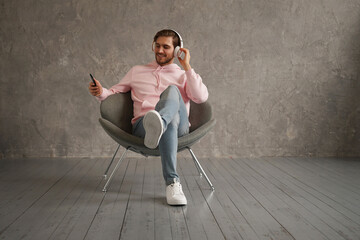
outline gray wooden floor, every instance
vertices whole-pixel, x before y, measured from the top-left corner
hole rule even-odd
[[[360,159],[279,158],[255,159],[199,159],[216,188],[215,192],[210,191],[205,179],[198,177],[192,159],[181,157],[179,161],[178,169],[189,205],[182,207],[171,207],[166,204],[160,162],[160,158],[134,158],[123,161],[107,193],[101,192],[104,182],[102,175],[110,159],[36,159],[0,160],[0,186],[1,190],[0,207],[0,239],[189,239],[304,239],[308,240],[333,239],[360,239]]]

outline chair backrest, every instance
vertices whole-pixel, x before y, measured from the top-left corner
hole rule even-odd
[[[114,94],[110,96],[105,100],[101,102],[100,109],[101,117],[111,122],[121,129],[131,134],[132,132],[132,127],[131,120],[133,117],[133,102],[131,98],[131,92],[124,93]]]
[[[199,127],[201,126],[212,119],[212,108],[209,102],[198,104],[192,101],[190,103],[190,111],[189,120],[191,124],[190,131],[191,132],[195,130]]]
[[[133,117],[133,102],[131,98],[131,91],[126,93],[122,93],[114,94],[110,96],[105,100],[101,102],[100,110],[102,118],[106,119],[111,122],[117,126],[121,129],[131,134],[132,130],[131,120]],[[190,113],[189,120],[191,124],[190,131],[191,132],[212,119],[212,107],[208,102],[197,104],[191,101],[190,109]]]

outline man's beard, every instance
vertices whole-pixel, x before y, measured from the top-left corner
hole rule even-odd
[[[159,57],[158,54],[155,54],[155,58],[157,63],[160,65],[165,65],[169,63],[173,58],[174,57]]]

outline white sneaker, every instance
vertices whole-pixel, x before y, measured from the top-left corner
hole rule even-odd
[[[151,110],[144,116],[143,123],[144,128],[146,133],[145,134],[144,142],[145,146],[151,149],[155,149],[158,145],[164,130],[163,121],[160,115],[157,111],[153,110]]]
[[[171,184],[166,187],[166,193],[167,203],[170,205],[185,205],[187,204],[187,200],[182,190],[182,187],[180,183],[175,179],[174,178],[174,183]]]

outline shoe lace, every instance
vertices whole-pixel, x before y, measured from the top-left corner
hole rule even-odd
[[[182,188],[180,183],[178,182],[176,182],[172,184],[173,194],[175,195],[182,194]]]

